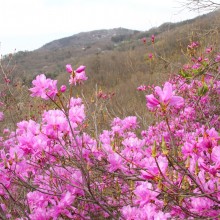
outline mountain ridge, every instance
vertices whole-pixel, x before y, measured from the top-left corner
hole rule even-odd
[[[120,27],[119,28],[95,30],[87,32],[81,32],[68,37],[63,38],[52,41],[33,51],[18,52],[14,55],[14,59],[16,62],[16,72],[14,75],[15,78],[19,78],[26,82],[26,81],[30,82],[36,75],[43,72],[49,76],[55,78],[63,72],[65,64],[70,63],[77,66],[78,65],[85,64],[93,70],[94,66],[98,65],[102,65],[101,60],[105,57],[109,60],[113,59],[118,60],[122,59],[121,57],[131,56],[123,59],[131,59],[132,56],[136,56],[132,62],[137,62],[133,70],[141,71],[145,71],[145,66],[143,57],[146,52],[141,40],[143,37],[150,38],[153,33],[156,37],[156,41],[155,46],[157,46],[159,55],[168,56],[172,56],[180,45],[185,46],[189,43],[192,33],[190,32],[194,32],[194,40],[207,31],[214,28],[218,31],[220,16],[220,12],[216,11],[211,13],[199,16],[195,18],[175,23],[168,22],[164,23],[158,27],[154,27],[146,31],[132,30]],[[148,40],[146,46],[151,49],[150,40]],[[172,62],[176,62],[179,57],[174,57]],[[104,67],[100,67],[103,73],[105,72]]]
[[[44,45],[40,48],[38,49],[46,49],[48,50],[53,49],[53,50],[57,48],[58,47],[66,47],[72,45],[78,45],[82,46],[96,42],[98,40],[105,38],[109,39],[110,38],[117,35],[132,35],[135,33],[139,33],[140,31],[128,29],[120,27],[118,28],[108,29],[104,29],[96,30],[85,32],[81,32],[77,34],[75,34],[71,36],[55,40]]]

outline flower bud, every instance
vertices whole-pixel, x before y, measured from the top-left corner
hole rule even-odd
[[[66,85],[62,85],[60,88],[60,92],[62,92],[62,93],[66,91]]]
[[[70,64],[67,64],[66,67],[66,71],[71,74],[73,71],[73,70]]]

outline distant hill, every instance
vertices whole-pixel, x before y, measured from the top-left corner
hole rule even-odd
[[[116,42],[124,40],[129,38],[136,33],[139,33],[139,31],[136,31],[123,28],[114,28],[116,29],[102,30],[97,30],[89,32],[82,32],[69,37],[64,38],[53,41],[45,45],[38,50],[47,50],[52,51],[57,49],[64,48],[72,47],[76,49],[78,48],[84,50],[99,42],[105,42],[106,44],[110,44],[115,41]]]
[[[40,48],[36,50],[28,52],[28,51],[23,52],[21,51],[15,54],[15,58],[17,65],[17,71],[16,75],[24,79],[31,79],[40,72],[50,73],[50,75],[57,75],[64,70],[65,63],[77,63],[80,58],[90,55],[95,55],[98,53],[106,51],[113,51],[117,46],[123,42],[130,40],[142,32],[135,30],[130,30],[123,28],[114,28],[116,29],[102,30],[97,30],[89,32],[84,32],[68,37],[56,40],[53,41],[44,45]]]
[[[53,78],[56,78],[65,72],[65,64],[70,63],[75,67],[81,64],[86,64],[89,72],[93,73],[91,77],[96,82],[95,77],[97,77],[99,83],[105,85],[105,81],[109,82],[108,76],[106,80],[105,76],[112,75],[113,77],[117,74],[117,81],[124,78],[121,72],[125,72],[128,78],[133,74],[139,72],[143,73],[148,71],[149,67],[144,60],[144,56],[147,52],[145,47],[141,41],[143,37],[148,38],[147,43],[149,52],[153,49],[150,44],[150,37],[153,33],[156,37],[155,47],[157,51],[158,55],[168,60],[172,59],[173,63],[183,61],[176,53],[180,51],[180,47],[186,47],[190,40],[200,40],[205,44],[208,40],[217,46],[219,45],[220,10],[188,20],[176,23],[165,23],[158,27],[154,27],[147,31],[130,30],[123,28],[118,28],[107,30],[96,30],[88,32],[84,32],[50,42],[38,49],[33,51],[19,52],[13,57],[16,62],[16,67],[14,73],[14,78],[18,78],[27,83],[31,81],[33,77],[42,72]],[[163,68],[159,65],[156,72]],[[120,65],[116,71],[115,68],[118,65]],[[112,64],[110,66],[107,61]],[[124,65],[124,69],[120,68]],[[210,39],[211,35],[213,39]],[[115,73],[119,71],[120,73]]]

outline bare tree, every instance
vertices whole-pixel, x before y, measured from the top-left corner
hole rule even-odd
[[[220,2],[219,0],[214,1],[210,0],[184,0],[186,1],[181,1],[181,2],[183,5],[183,7],[189,9],[191,11],[199,10],[204,11],[213,11],[219,8],[220,8]]]

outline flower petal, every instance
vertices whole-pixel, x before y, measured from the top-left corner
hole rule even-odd
[[[165,103],[168,102],[171,98],[173,94],[173,91],[172,84],[168,82],[166,82],[163,89],[163,93],[161,97],[160,96],[161,100],[162,101]]]
[[[174,96],[170,99],[170,103],[168,103],[172,106],[179,108],[183,106],[184,104],[184,99],[182,97],[178,96]]]
[[[150,109],[157,107],[160,103],[159,102],[154,96],[152,93],[151,95],[147,95],[146,97],[147,103],[147,107]]]

